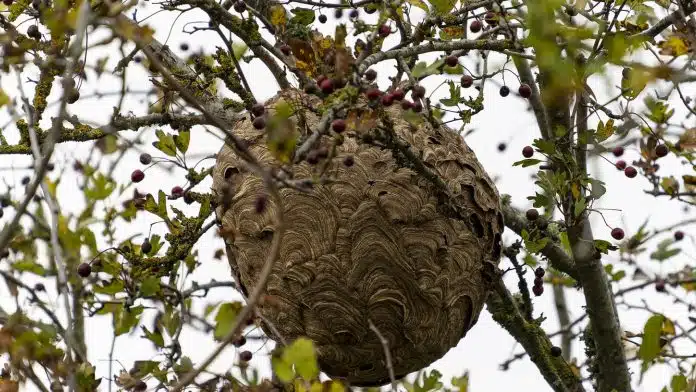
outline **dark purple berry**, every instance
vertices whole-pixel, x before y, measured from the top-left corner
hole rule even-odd
[[[545,274],[545,270],[541,267],[537,267],[535,270],[535,276],[539,278],[542,278]]]
[[[86,263],[82,263],[78,266],[77,271],[78,275],[84,278],[88,277],[91,274],[92,270],[90,265]]]
[[[532,94],[532,90],[530,86],[526,84],[521,84],[518,90],[518,94],[519,93],[521,97],[526,98],[530,98]]]
[[[450,67],[454,67],[458,65],[459,63],[458,59],[456,56],[452,55],[445,57],[445,64]]]
[[[619,228],[613,228],[611,232],[611,236],[616,240],[621,240],[623,239],[625,234],[624,233],[623,229]]]
[[[266,126],[266,121],[264,117],[256,117],[253,121],[253,123],[252,123],[255,129],[260,130],[264,129]]]
[[[616,162],[615,165],[618,170],[625,170],[627,166],[627,164],[624,160],[620,160]]]
[[[526,158],[530,158],[533,156],[534,152],[533,148],[530,146],[525,146],[522,151],[522,155]]]
[[[472,86],[474,81],[473,77],[469,75],[463,75],[461,78],[461,83],[462,87],[467,88]]]
[[[631,165],[624,170],[625,175],[629,178],[633,178],[637,176],[637,169]]]
[[[550,354],[554,357],[560,357],[562,353],[562,349],[561,348],[556,346],[552,346],[550,350]]]
[[[475,20],[471,23],[470,27],[470,31],[473,33],[477,33],[481,31],[483,26],[481,21],[479,20]]]
[[[240,360],[246,362],[250,361],[252,358],[252,353],[249,351],[244,351],[240,353]]]
[[[669,149],[666,145],[662,144],[655,147],[655,155],[660,158],[664,157],[669,154]]]
[[[674,239],[675,241],[679,241],[683,240],[683,239],[685,235],[683,231],[677,231],[675,232],[674,233]]]
[[[140,163],[144,165],[148,165],[152,162],[152,158],[150,154],[146,153],[142,153],[139,158]]]
[[[369,81],[373,81],[375,80],[377,76],[377,72],[373,69],[368,69],[365,73],[365,78]]]
[[[616,146],[612,151],[612,152],[615,157],[619,157],[623,155],[624,153],[624,147],[620,146]]]
[[[320,14],[318,18],[319,22],[323,24],[326,23],[328,18],[327,17],[325,14]]]
[[[509,87],[508,87],[504,85],[504,86],[501,87],[499,91],[500,96],[505,97],[506,97],[509,95],[510,91]]]
[[[143,180],[145,176],[144,172],[138,169],[137,169],[132,172],[131,177],[132,182],[138,183],[142,181]]]
[[[345,131],[346,129],[346,124],[345,120],[341,119],[337,119],[332,122],[332,127],[333,131],[337,133],[341,133]]]
[[[527,210],[525,214],[528,221],[534,221],[538,219],[539,218],[539,214],[538,210],[532,208],[532,209]]]
[[[265,110],[265,108],[263,104],[257,103],[253,105],[251,109],[252,114],[256,117],[262,116],[264,114]]]
[[[532,290],[535,296],[540,296],[542,295],[544,290],[543,286],[533,286]]]

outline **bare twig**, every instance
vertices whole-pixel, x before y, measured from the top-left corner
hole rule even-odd
[[[388,341],[374,324],[371,320],[368,319],[369,327],[377,336],[382,346],[384,351],[386,364],[389,375],[391,382],[391,386],[392,392],[398,392],[396,381],[391,354]]]

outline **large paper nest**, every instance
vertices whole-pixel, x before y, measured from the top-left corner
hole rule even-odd
[[[499,208],[499,196],[492,182],[470,149],[456,132],[443,126],[436,130],[425,120],[416,128],[405,120],[402,107],[396,104],[385,110],[395,134],[443,180],[457,204],[469,215],[465,220],[443,211],[441,198],[432,182],[397,161],[389,150],[364,143],[356,132],[348,130],[324,174],[332,180],[305,193],[289,188],[281,189],[286,228],[278,260],[269,279],[266,293],[273,299],[273,306],[263,306],[260,310],[273,327],[263,326],[264,332],[276,341],[278,332],[287,342],[302,335],[312,339],[316,346],[321,370],[330,376],[343,379],[357,386],[381,385],[390,381],[383,345],[369,324],[369,320],[387,340],[394,372],[398,378],[427,366],[441,357],[463,337],[476,322],[487,294],[483,271],[486,263],[497,264],[503,221]],[[247,293],[255,286],[269,251],[274,230],[274,211],[277,207],[271,200],[262,214],[255,212],[256,198],[266,192],[260,177],[250,171],[226,144],[218,155],[214,173],[213,190],[218,199],[217,213],[222,223],[233,268]],[[318,125],[319,117],[307,107],[318,107],[321,99],[293,90],[283,92],[267,102],[266,107],[271,114],[280,97],[305,115],[308,128],[299,125],[300,141]],[[248,142],[250,150],[262,163],[281,166],[267,147],[265,132],[254,129],[249,119],[244,119],[231,131]],[[302,162],[291,167],[293,179],[312,178],[320,166]],[[331,147],[336,134],[322,136],[321,145]],[[353,156],[354,164],[348,168],[343,161],[346,156]],[[298,116],[293,116],[294,124],[303,124]]]

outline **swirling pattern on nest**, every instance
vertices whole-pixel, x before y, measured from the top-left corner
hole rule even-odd
[[[382,344],[368,324],[370,319],[388,341],[395,373],[399,377],[427,366],[441,357],[463,337],[476,322],[484,303],[487,291],[482,272],[486,262],[497,263],[503,226],[497,190],[471,150],[456,132],[444,127],[435,129],[426,120],[416,127],[405,120],[400,105],[385,108],[395,134],[415,151],[430,169],[441,177],[458,204],[470,215],[468,221],[445,215],[439,205],[433,184],[412,170],[399,165],[390,150],[363,143],[355,132],[345,131],[343,144],[337,147],[326,172],[333,181],[315,187],[308,193],[286,188],[280,192],[285,208],[286,230],[278,260],[268,283],[267,294],[274,298],[274,306],[261,307],[261,312],[286,340],[305,335],[315,342],[322,371],[357,386],[379,385],[390,382]],[[227,237],[233,266],[243,286],[253,288],[269,251],[274,230],[273,211],[277,206],[271,202],[261,215],[254,210],[255,199],[265,191],[261,179],[249,170],[226,144],[217,157],[213,188],[219,203],[217,211]],[[302,138],[307,136],[307,129],[315,129],[320,118],[309,108],[320,105],[320,98],[289,89],[268,101],[266,107],[270,111],[281,97],[303,113],[307,127],[297,126]],[[249,150],[264,164],[280,166],[265,144],[265,133],[254,129],[250,121],[241,121],[232,132],[249,143]],[[318,167],[302,162],[291,167],[293,179],[312,178]],[[331,147],[333,138],[329,135],[321,137],[321,145]],[[348,168],[342,161],[352,155],[354,164]],[[272,338],[276,338],[268,327],[263,330]],[[299,116],[294,116],[295,124],[302,123]]]

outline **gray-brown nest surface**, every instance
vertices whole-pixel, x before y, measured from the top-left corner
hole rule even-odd
[[[286,228],[278,259],[267,286],[267,294],[275,298],[274,305],[261,307],[262,314],[287,341],[305,335],[315,342],[321,369],[330,376],[345,379],[353,385],[379,385],[389,382],[383,346],[369,326],[370,319],[388,341],[397,378],[427,366],[441,357],[463,337],[476,322],[487,295],[483,273],[484,264],[498,261],[503,223],[497,190],[471,150],[456,132],[444,127],[436,129],[426,121],[416,127],[407,122],[399,105],[385,108],[388,121],[378,121],[378,127],[393,122],[393,132],[443,180],[454,200],[469,216],[465,219],[443,212],[436,188],[432,182],[396,161],[391,150],[364,143],[351,129],[344,133],[344,142],[336,148],[325,174],[333,181],[313,187],[308,193],[286,188],[281,190]],[[256,213],[254,200],[265,191],[260,177],[250,172],[226,144],[219,153],[215,169],[213,190],[219,199],[218,212],[229,245],[233,271],[237,271],[241,284],[250,290],[255,286],[269,250],[274,231],[273,210],[278,207],[271,200],[263,213]],[[315,128],[320,118],[307,107],[318,107],[320,98],[292,90],[281,93],[265,104],[270,113],[281,97],[303,113],[305,124],[297,114],[292,117],[302,138]],[[264,132],[254,128],[248,119],[239,123],[232,132],[248,142],[250,151],[264,164],[280,166],[266,145]],[[292,178],[312,178],[320,166],[302,162],[291,166]],[[320,143],[331,151],[335,134],[321,137]],[[351,156],[354,162],[350,167],[344,164],[345,156]],[[264,331],[272,338],[278,339],[267,326]]]

